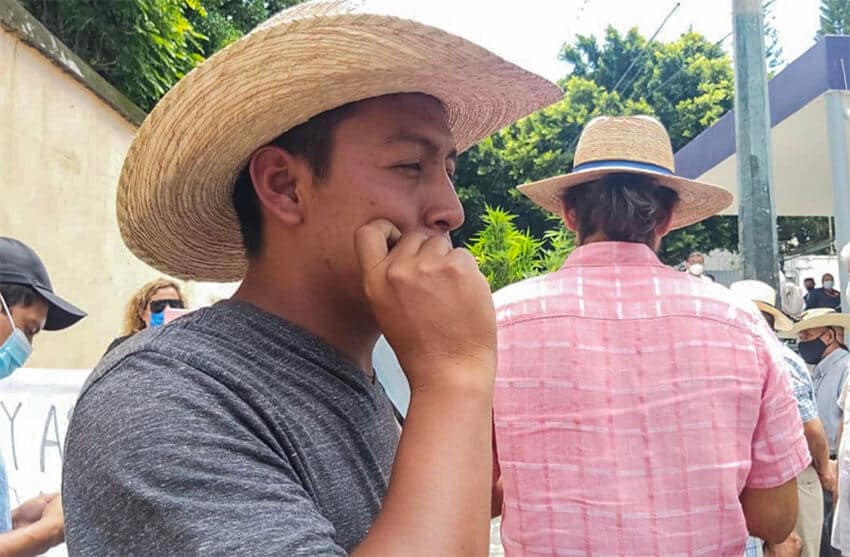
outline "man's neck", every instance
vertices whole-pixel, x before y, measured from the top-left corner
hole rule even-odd
[[[357,311],[357,304],[340,301],[333,288],[325,288],[305,275],[291,272],[275,273],[266,268],[259,269],[251,265],[238,291],[234,294],[233,299],[251,304],[263,310],[276,315],[301,327],[333,346],[372,378],[372,351],[380,333],[372,318],[362,311]],[[297,269],[297,264],[289,267]]]

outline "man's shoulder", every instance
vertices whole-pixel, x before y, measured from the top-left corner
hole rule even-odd
[[[547,281],[552,281],[556,273],[551,273],[544,275],[530,278],[508,285],[500,289],[493,294],[494,303],[497,309],[506,307],[521,301],[537,297],[542,295]]]
[[[213,375],[222,363],[232,359],[234,350],[240,344],[227,336],[227,324],[221,320],[223,310],[215,306],[208,308],[203,308],[176,320],[166,326],[144,330],[128,338],[106,353],[96,366],[83,387],[81,396],[85,396],[91,387],[109,377],[115,377],[113,389],[132,389],[143,377],[146,381],[155,375],[158,381],[167,384],[184,381],[197,375]]]
[[[785,343],[781,343],[783,359],[787,365],[790,372],[794,375],[805,380],[810,383],[811,379],[807,366],[801,356],[793,350]]]

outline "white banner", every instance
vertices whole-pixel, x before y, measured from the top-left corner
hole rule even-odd
[[[89,374],[90,370],[19,369],[8,379],[0,381],[0,450],[8,477],[10,502],[12,509],[24,501],[40,494],[60,491],[65,436],[73,408],[82,386]],[[52,555],[64,555],[64,545],[48,553]]]

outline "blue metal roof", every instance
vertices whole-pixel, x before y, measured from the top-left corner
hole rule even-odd
[[[829,90],[844,90],[850,80],[850,36],[826,36],[798,58],[789,64],[769,82],[771,127],[775,126]],[[676,153],[675,160],[677,174],[694,180],[736,152],[733,109]]]

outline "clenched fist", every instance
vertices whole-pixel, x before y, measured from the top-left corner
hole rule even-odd
[[[454,249],[446,236],[430,237],[416,231],[402,236],[394,225],[385,220],[376,220],[362,227],[356,232],[355,247],[362,271],[364,290],[373,313],[382,331],[395,352],[409,380],[412,391],[444,386],[461,388],[492,387],[495,371],[496,349],[496,329],[495,312],[489,287],[471,254],[464,249]]]

